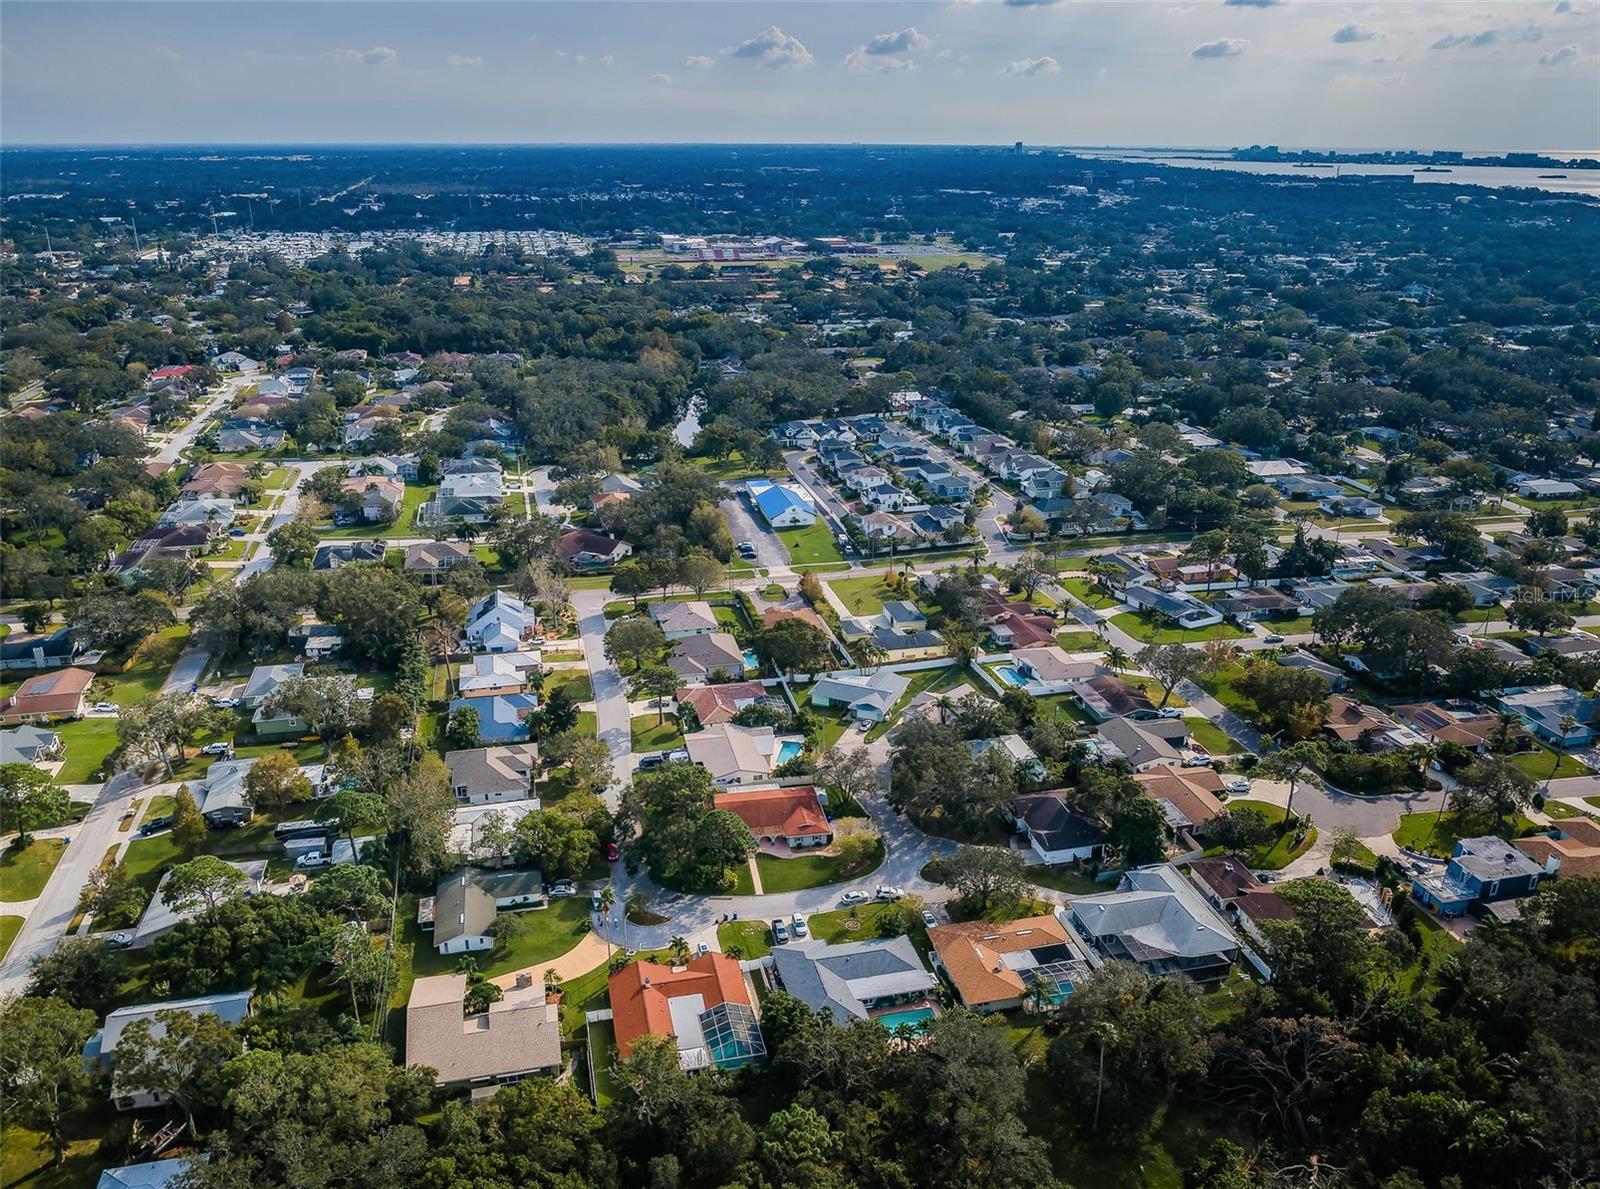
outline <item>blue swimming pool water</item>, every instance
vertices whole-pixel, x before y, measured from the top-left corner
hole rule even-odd
[[[1026,680],[1013,665],[1003,665],[994,670],[1001,680],[1010,685],[1021,687],[1026,684]]]
[[[759,656],[751,650],[746,650],[742,653],[746,670],[757,670],[760,666]]]
[[[778,766],[798,757],[804,751],[804,743],[800,740],[784,740],[779,743],[773,765]]]
[[[935,1016],[932,1008],[923,1007],[883,1014],[873,1018],[892,1032],[899,1027],[908,1025],[920,1028]]]

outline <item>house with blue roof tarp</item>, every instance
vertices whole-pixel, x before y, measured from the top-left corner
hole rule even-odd
[[[816,523],[817,515],[815,506],[809,495],[796,485],[761,480],[750,482],[747,488],[752,499],[769,525],[774,529],[809,526]]]

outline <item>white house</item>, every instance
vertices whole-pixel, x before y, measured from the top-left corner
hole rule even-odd
[[[485,652],[511,652],[520,647],[522,641],[532,636],[537,622],[535,612],[520,599],[501,591],[495,591],[470,609],[465,632],[467,640],[476,648]]]
[[[775,529],[809,526],[816,523],[817,515],[815,506],[809,495],[796,484],[755,480],[748,483],[747,490],[769,525]]]

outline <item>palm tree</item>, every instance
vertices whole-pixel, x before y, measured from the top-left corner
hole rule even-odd
[[[599,901],[599,916],[603,922],[609,918],[609,914],[617,901],[616,892],[612,885],[608,884],[600,890]],[[608,963],[611,955],[611,943],[608,936],[603,936],[607,947]]]
[[[554,967],[546,969],[543,975],[543,982],[547,993],[560,989],[561,980],[558,973]]]
[[[957,703],[947,695],[940,695],[934,703],[939,713],[940,725],[947,725],[949,713],[956,709]]]
[[[1121,672],[1131,667],[1131,659],[1127,652],[1119,644],[1109,643],[1103,651],[1103,656],[1106,666],[1116,672]]]
[[[690,949],[686,938],[680,935],[674,935],[669,942],[669,948],[674,965],[682,966],[687,964],[690,954]]]
[[[1106,1021],[1095,1026],[1094,1031],[1100,1046],[1097,1080],[1097,1088],[1093,1127],[1098,1130],[1103,1087],[1105,1054],[1108,1043],[1116,1041],[1118,1035],[1115,1026]]]

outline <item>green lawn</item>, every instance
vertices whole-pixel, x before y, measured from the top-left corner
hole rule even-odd
[[[0,902],[15,902],[32,900],[40,894],[66,848],[66,842],[59,839],[35,839],[27,848],[19,850],[13,845],[0,854]]]
[[[1222,623],[1194,629],[1160,626],[1146,621],[1134,612],[1125,612],[1112,616],[1111,622],[1136,639],[1146,643],[1186,643],[1201,642],[1216,639],[1238,639],[1247,637],[1249,633],[1230,624]]]
[[[159,881],[162,868],[182,860],[182,856],[169,831],[149,838],[135,838],[124,851],[122,865],[130,879],[152,895]]]
[[[734,451],[726,460],[703,457],[689,457],[684,460],[705,472],[710,477],[720,482],[727,482],[742,479],[763,477],[763,472],[753,465],[746,462],[740,452]],[[767,474],[776,475],[786,474],[786,468],[781,467]]]
[[[1025,872],[1027,880],[1034,885],[1059,891],[1072,895],[1090,895],[1112,890],[1114,884],[1102,884],[1080,875],[1065,867],[1054,868],[1041,865],[1030,865]]]
[[[591,678],[587,671],[576,669],[550,671],[545,678],[541,693],[546,697],[557,688],[564,689],[574,703],[581,703],[593,700],[594,695]]]
[[[1107,609],[1120,605],[1120,599],[1103,594],[1086,578],[1074,577],[1060,580],[1060,585],[1086,605],[1097,610]]]
[[[1253,700],[1237,690],[1235,684],[1245,671],[1244,666],[1236,663],[1228,665],[1201,679],[1198,683],[1226,707],[1242,717],[1251,718],[1259,710]]]
[[[769,927],[765,922],[742,920],[729,922],[718,926],[717,933],[720,946],[725,954],[734,946],[739,949],[744,959],[753,959],[765,956],[771,952],[771,939]]]
[[[830,580],[828,584],[838,598],[853,615],[875,615],[881,612],[883,600],[899,597],[900,592],[891,589],[884,581],[882,575],[873,574],[865,576]]]
[[[83,1136],[78,1133],[79,1122],[71,1130],[65,1162],[59,1167],[53,1166],[53,1156],[44,1135],[17,1127],[7,1127],[0,1134],[0,1185],[19,1189],[95,1189],[102,1167],[114,1162],[100,1156],[100,1139],[98,1135]]]
[[[778,858],[763,854],[757,856],[757,864],[764,892],[768,894],[793,891],[824,886],[856,878],[876,869],[883,862],[884,852],[880,842],[874,857],[867,863],[848,872],[844,871],[838,857],[831,855],[811,855],[788,858]]]
[[[61,736],[65,749],[65,759],[56,780],[61,785],[92,783],[117,745],[116,718],[87,718],[55,727]]]
[[[513,944],[475,955],[481,972],[491,977],[551,961],[573,948],[589,928],[589,901],[586,895],[553,900],[549,908],[520,913],[527,928]],[[459,959],[459,955],[441,955],[415,924],[416,905],[413,898],[402,899],[403,940],[409,944],[411,955],[410,968],[402,971],[400,983],[409,999],[409,989],[414,977],[454,972]]]
[[[582,735],[593,737],[598,735],[598,721],[596,711],[580,711],[575,729]]]
[[[860,905],[811,915],[806,919],[812,937],[830,944],[862,940],[884,935],[879,932],[879,918],[889,906],[889,903],[871,902]],[[859,927],[853,930],[847,926],[854,921]]]
[[[438,486],[407,484],[405,490],[401,510],[396,520],[391,523],[362,524],[358,526],[324,527],[321,531],[325,537],[347,539],[366,539],[415,535],[417,531],[416,514],[421,505],[436,494]]]
[[[1478,818],[1462,818],[1447,813],[1441,817],[1437,811],[1404,814],[1392,835],[1396,844],[1410,850],[1448,858],[1458,840],[1490,833],[1515,838],[1534,823],[1519,814],[1508,834],[1503,834],[1504,824]]]
[[[103,683],[114,685],[106,699],[120,706],[130,705],[146,697],[159,693],[174,663],[186,644],[189,633],[188,624],[178,624],[153,635],[142,644],[128,669],[121,673],[105,673],[102,678]]]
[[[0,960],[4,959],[12,943],[25,922],[25,918],[20,916],[4,915],[0,917]]]
[[[614,1026],[608,1019],[589,1024],[587,1041],[589,1057],[593,1064],[595,1098],[597,1107],[604,1109],[616,1098],[618,1090],[612,1074],[612,1067],[616,1057],[616,1044]]]
[[[1314,827],[1309,829],[1298,847],[1294,846],[1294,831],[1287,831],[1279,834],[1272,843],[1253,849],[1247,857],[1251,867],[1275,870],[1281,869],[1310,849],[1317,839],[1317,831]],[[1250,810],[1257,812],[1275,827],[1284,821],[1286,814],[1284,807],[1261,801],[1244,799],[1228,802],[1229,811]]]
[[[171,815],[175,808],[175,796],[163,794],[151,797],[138,821],[141,825],[155,817]]]
[[[1538,781],[1588,775],[1591,770],[1574,756],[1564,753],[1558,753],[1537,742],[1533,750],[1521,752],[1512,757],[1513,764],[1533,779]]]
[[[820,520],[809,527],[782,530],[777,533],[788,550],[791,563],[797,565],[844,563],[844,558],[838,549],[832,533],[825,521]]]
[[[1184,721],[1192,738],[1214,756],[1235,754],[1245,750],[1242,746],[1209,720],[1186,717]]]
[[[1067,630],[1056,633],[1056,643],[1067,652],[1100,652],[1106,643],[1097,633],[1085,630]]]
[[[633,717],[630,722],[631,732],[631,750],[636,753],[664,750],[683,746],[683,736],[675,717],[667,715],[658,726],[658,716],[652,713]]]

